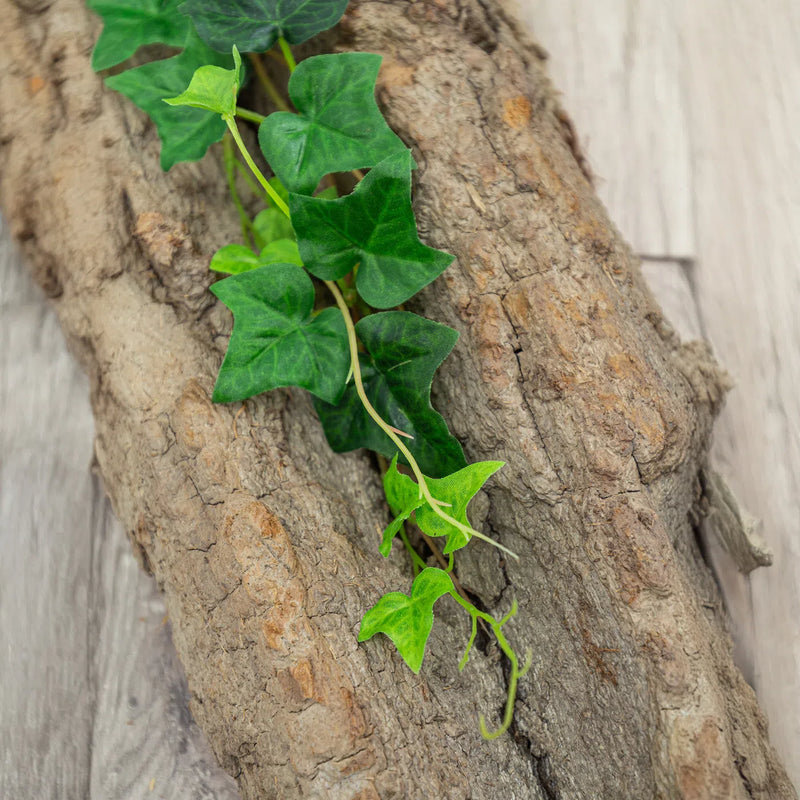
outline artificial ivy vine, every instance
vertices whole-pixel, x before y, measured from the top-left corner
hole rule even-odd
[[[328,441],[337,453],[366,447],[392,460],[384,476],[385,493],[394,518],[384,532],[378,552],[387,557],[398,534],[410,554],[415,577],[409,595],[391,591],[366,613],[360,626],[359,642],[384,632],[413,672],[419,673],[432,626],[434,603],[448,594],[471,616],[472,632],[459,668],[465,667],[481,621],[491,630],[511,666],[505,716],[499,728],[490,733],[481,714],[480,727],[486,739],[501,735],[511,724],[517,683],[530,664],[521,665],[502,630],[517,608],[499,621],[477,608],[451,579],[455,553],[476,537],[509,551],[472,527],[467,516],[468,503],[503,462],[467,463],[460,445],[430,402],[431,379],[456,342],[455,330],[407,311],[394,310],[445,271],[454,257],[420,243],[411,203],[412,154],[384,120],[373,94],[382,57],[367,52],[312,56],[296,64],[291,48],[338,23],[348,0],[88,0],[88,5],[103,18],[104,27],[92,56],[96,71],[118,65],[144,45],[158,43],[182,49],[176,56],[127,70],[106,79],[106,84],[127,96],[154,120],[162,144],[161,167],[202,158],[209,146],[221,140],[231,196],[239,212],[245,244],[227,244],[212,257],[210,269],[231,276],[212,284],[211,291],[234,313],[233,333],[212,394],[215,403],[237,402],[277,387],[298,386],[311,392]],[[251,66],[273,103],[282,109],[265,117],[236,105],[246,75],[240,52],[249,53]],[[258,54],[276,49],[290,71],[288,93],[294,112],[268,77]],[[256,164],[240,136],[237,120],[258,124],[259,147],[275,177],[268,179]],[[412,517],[443,567],[430,567],[412,547],[403,527]],[[235,188],[239,172],[267,205],[250,220]],[[352,171],[359,181],[352,192],[340,198],[334,186],[317,191],[326,176]],[[312,276],[326,286],[335,304],[319,309]],[[432,539],[443,539],[441,552]]]

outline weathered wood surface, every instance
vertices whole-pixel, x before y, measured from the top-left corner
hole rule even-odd
[[[173,721],[157,722],[164,717],[169,689],[159,693],[159,679],[153,677],[172,657],[165,655],[163,635],[159,627],[163,613],[147,579],[138,575],[120,531],[110,534],[96,520],[104,518],[103,504],[93,494],[94,488],[87,474],[91,433],[85,405],[83,416],[76,414],[79,403],[70,397],[68,423],[65,404],[56,410],[68,393],[53,382],[51,397],[37,414],[29,399],[45,392],[39,379],[33,378],[27,392],[8,393],[5,375],[18,374],[3,364],[2,537],[0,547],[12,546],[10,535],[27,525],[29,531],[55,528],[30,514],[31,502],[10,477],[24,475],[25,460],[32,458],[22,445],[36,428],[36,421],[48,423],[38,428],[38,437],[32,445],[40,459],[33,464],[38,473],[22,482],[42,487],[42,475],[53,474],[46,497],[54,521],[69,527],[81,542],[87,559],[92,554],[91,567],[80,563],[81,545],[67,547],[60,556],[48,553],[42,536],[36,557],[40,560],[24,559],[30,565],[21,570],[18,550],[13,552],[16,564],[3,573],[0,589],[3,643],[7,642],[7,631],[12,645],[4,651],[2,674],[19,675],[19,682],[3,682],[0,706],[5,726],[6,709],[16,709],[8,718],[15,720],[26,719],[27,729],[35,730],[39,742],[47,737],[50,769],[25,765],[27,755],[36,744],[10,735],[0,743],[7,761],[0,776],[0,795],[17,788],[19,797],[25,793],[17,787],[34,787],[44,795],[53,784],[46,781],[62,779],[72,769],[76,773],[69,778],[78,789],[75,797],[86,797],[85,786],[96,787],[97,797],[156,797],[160,787],[170,787],[163,797],[202,797],[194,787],[201,786],[206,769],[193,755],[183,767],[177,767],[165,744],[176,739]],[[686,319],[686,333],[693,336],[701,327],[710,330],[712,317],[717,331],[727,330],[734,343],[727,354],[710,331],[726,364],[736,374],[739,371],[730,357],[751,347],[750,368],[744,359],[741,373],[762,375],[765,368],[771,369],[769,384],[785,387],[781,399],[769,412],[779,415],[789,401],[787,389],[792,379],[796,382],[797,368],[791,369],[792,357],[796,359],[797,331],[795,329],[794,352],[776,356],[771,344],[763,352],[753,346],[761,340],[741,325],[732,326],[722,301],[714,300],[721,288],[739,287],[734,320],[746,319],[756,297],[773,288],[780,300],[773,304],[768,297],[763,307],[769,310],[760,318],[761,331],[769,344],[770,331],[780,333],[782,325],[790,329],[794,319],[786,288],[791,260],[776,252],[767,257],[773,242],[762,242],[758,232],[763,229],[750,227],[753,216],[736,209],[728,216],[714,208],[714,219],[704,219],[708,229],[696,230],[703,186],[716,203],[716,191],[711,187],[716,169],[734,182],[741,170],[726,169],[726,165],[758,149],[758,157],[764,159],[764,175],[755,185],[768,186],[776,198],[782,197],[773,186],[792,187],[785,181],[793,164],[788,158],[778,164],[774,146],[744,148],[744,155],[735,146],[737,132],[746,130],[749,123],[744,117],[749,104],[737,101],[743,119],[735,117],[736,108],[730,109],[735,119],[726,121],[724,135],[720,126],[724,117],[713,112],[714,95],[694,99],[711,104],[712,110],[703,111],[706,127],[696,154],[689,149],[691,127],[688,122],[687,90],[696,88],[694,76],[689,79],[683,49],[691,37],[680,35],[675,20],[664,26],[663,19],[652,19],[647,27],[647,10],[636,16],[635,9],[641,6],[633,1],[595,8],[589,3],[532,3],[531,13],[537,34],[551,52],[555,82],[566,89],[565,105],[575,116],[588,156],[600,176],[600,194],[604,194],[621,227],[642,254],[666,259],[675,281],[668,281],[668,292],[659,296],[685,297],[676,307],[687,306],[687,274],[702,313],[700,323],[689,314]],[[777,546],[770,526],[770,512],[787,521],[785,529],[789,535],[796,527],[796,499],[791,498],[788,486],[797,485],[797,430],[782,437],[775,425],[771,435],[779,441],[778,453],[786,451],[784,460],[760,445],[761,460],[754,460],[769,468],[758,474],[770,477],[737,487],[753,511],[766,519],[765,532],[776,550],[778,569],[786,557]],[[11,352],[21,363],[20,353],[8,350],[12,332],[25,330],[7,310],[6,296],[14,308],[31,307],[28,328],[34,335],[18,337],[27,341],[32,363],[57,363],[63,370],[68,362],[58,344],[61,341],[51,320],[40,307],[34,311],[34,298],[24,281],[9,270],[0,284],[4,294],[2,324],[4,353]],[[790,626],[797,615],[772,613],[773,623],[779,618],[787,620],[789,630],[779,631],[774,646],[760,646],[757,657],[774,660],[756,662],[756,679],[764,684],[763,675],[776,668],[768,665],[784,662],[774,686],[759,686],[763,698],[765,689],[780,699],[775,708],[787,712],[792,677],[796,680],[797,665],[789,645],[797,631]],[[710,48],[698,37],[694,41],[696,54],[702,51],[703,68],[713,73],[715,57],[726,65],[720,69],[753,69],[779,58],[768,49],[766,40],[756,48],[761,60],[753,58],[754,40],[748,39],[745,47],[739,34],[748,28],[729,31],[730,37]],[[127,687],[106,698],[106,726],[96,724],[91,713],[81,714],[81,709],[94,708],[91,686],[103,686],[94,658],[87,655],[87,647],[74,644],[83,639],[90,627],[96,637],[98,630],[106,631],[103,673],[112,685],[121,681],[120,674],[132,680],[146,676],[130,694]],[[769,420],[756,396],[746,410],[750,413],[728,423],[726,466],[735,485],[737,461],[730,457],[741,433],[751,449],[762,441],[752,421]],[[788,760],[798,749],[798,732],[791,727],[796,724],[798,713],[778,714],[772,709],[773,738]],[[42,709],[62,706],[78,716],[76,729],[86,730],[85,744],[78,747],[77,737],[63,735]],[[35,597],[41,597],[41,582],[51,585],[53,594],[41,602],[52,604],[43,610],[33,602],[19,602],[16,607],[8,599],[12,587],[34,583],[36,576],[53,576],[36,581]],[[131,669],[134,658],[143,659],[141,648],[133,656],[126,643],[138,643],[136,621],[143,616],[148,620],[150,634],[138,636],[149,640],[152,663],[160,665],[148,672],[147,668]],[[623,138],[607,127],[609,104],[619,103],[622,110],[627,95],[632,129],[637,131],[632,152],[630,132]],[[767,269],[778,271],[774,287],[746,283],[751,273],[738,254],[753,240],[760,268],[753,274],[757,280]],[[703,261],[702,253],[711,251],[734,232],[742,246],[730,245],[732,250],[725,262],[709,258]],[[781,115],[789,112],[786,105],[771,117],[774,121],[769,129],[751,132],[754,141],[763,141],[755,135],[784,136],[791,128],[782,128]],[[595,55],[598,46],[609,54],[608,64],[618,64],[608,75],[597,70],[580,70],[581,63],[605,63]],[[768,95],[775,89],[756,82],[751,87],[754,102],[780,103],[780,94]],[[127,726],[126,738],[117,732],[112,721],[147,717],[146,737],[144,727]],[[38,655],[39,672],[29,666],[21,670],[13,659],[26,650]],[[722,138],[729,160],[707,165],[704,171],[696,169],[695,162],[718,157],[716,146]],[[794,75],[794,87],[800,86],[796,73],[786,68],[797,55],[787,51],[782,61],[781,82]],[[737,265],[744,275],[730,281],[730,286],[719,287],[719,274],[729,275]],[[754,455],[740,456],[739,476],[747,476]],[[775,567],[762,578],[755,574],[757,589],[759,580],[770,584],[769,591],[775,592]],[[774,510],[763,499],[781,490],[777,499],[785,505]],[[769,228],[776,225],[768,207],[759,222]],[[118,758],[122,766],[115,767],[99,759],[105,744],[106,758]],[[125,776],[121,784],[100,783],[113,773]],[[46,466],[45,456],[53,454],[54,463],[69,465],[66,470]],[[47,345],[35,335],[43,327],[51,325]],[[790,25],[775,32],[779,40],[789,42]],[[761,194],[753,189],[752,175],[747,186],[754,203]],[[733,408],[734,397],[750,388],[747,380],[728,401]],[[139,703],[134,712],[126,707],[130,696],[136,696]],[[33,692],[43,705],[38,707],[23,698]],[[25,777],[42,783],[2,783]],[[67,386],[81,386],[80,378],[66,377]],[[772,626],[763,623],[758,635],[768,635]],[[91,597],[93,604],[87,616],[84,597]],[[775,342],[778,350],[790,343],[792,338]],[[151,777],[156,777],[155,794],[149,794]],[[774,313],[785,299],[784,316]],[[66,484],[64,475],[73,475],[76,484]],[[178,679],[160,679],[168,688]],[[651,275],[657,268],[655,262],[645,268]],[[633,91],[626,75],[639,84]],[[103,731],[114,729],[119,741]],[[750,57],[737,61],[744,48]],[[790,539],[781,546],[790,554]],[[64,436],[53,434],[57,423]],[[223,796],[222,788],[207,796]],[[54,646],[54,642],[64,640],[63,649]],[[798,94],[786,91],[785,97],[792,99]],[[129,592],[119,591],[119,587],[131,585]],[[184,778],[169,778],[171,770]],[[625,147],[614,152],[614,145],[624,143]],[[653,82],[665,91],[652,91]],[[19,541],[33,541],[18,533]],[[124,569],[124,577],[110,578]],[[762,593],[763,602],[775,602]],[[772,209],[780,218],[781,206]],[[697,276],[706,273],[702,286]],[[791,575],[791,567],[784,567],[785,575]],[[697,4],[700,16],[705,3]],[[57,542],[51,540],[47,548],[54,548]],[[65,498],[59,509],[57,497]],[[153,741],[160,739],[161,745],[153,747]],[[705,251],[697,243],[707,242]],[[658,115],[651,115],[654,103]],[[98,582],[107,588],[99,592]],[[106,575],[103,583],[96,574]],[[191,776],[194,768],[201,776]],[[50,682],[41,677],[46,671]],[[716,16],[730,24],[724,15]],[[109,600],[112,588],[117,593]],[[753,2],[752,15],[758,10]],[[676,86],[675,73],[681,80]]]
[[[520,0],[520,10],[548,52],[554,82],[561,90],[612,218],[640,255],[681,260],[687,279],[683,299],[671,304],[659,293],[666,310],[697,307],[700,324],[688,333],[706,335],[736,384],[715,427],[714,461],[747,509],[763,521],[763,535],[774,554],[774,565],[741,578],[722,553],[715,553],[736,635],[738,661],[753,684],[770,722],[771,737],[797,784],[800,780],[800,387],[800,49],[800,5],[794,0],[741,0],[678,0],[662,3],[633,0]]]
[[[0,566],[0,797],[72,800],[188,800],[232,800],[239,795],[233,780],[218,767],[203,736],[189,715],[186,682],[172,646],[161,593],[135,561],[129,543],[90,469],[93,432],[87,380],[67,351],[57,320],[21,263],[0,222]]]

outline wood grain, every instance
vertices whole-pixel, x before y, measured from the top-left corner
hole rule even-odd
[[[739,660],[753,678],[771,722],[772,737],[797,781],[800,777],[800,641],[798,637],[800,434],[797,427],[800,336],[795,308],[798,297],[798,143],[791,133],[800,127],[797,5],[785,0],[770,0],[769,11],[753,0],[730,6],[711,0],[661,5],[621,0],[599,4],[581,0],[521,0],[524,12],[552,56],[550,66],[598,179],[598,188],[622,231],[642,254],[659,259],[644,266],[659,298],[684,336],[706,331],[738,383],[717,430],[716,459],[750,510],[764,519],[764,532],[776,553],[776,566],[739,581],[734,610],[745,649]],[[210,756],[186,716],[185,687],[169,646],[162,602],[152,582],[139,571],[88,470],[92,433],[85,382],[65,351],[55,321],[3,240],[0,251],[0,633],[4,645],[0,655],[0,795],[15,797],[236,797],[235,786],[211,766]],[[700,318],[689,312],[681,324],[676,312],[696,302]],[[627,119],[625,135],[607,125],[609,119]]]
[[[231,800],[239,796],[234,781],[221,771],[188,711],[186,682],[172,646],[163,600],[154,583],[137,565],[124,532],[113,517],[98,480],[90,472],[93,431],[87,381],[68,352],[55,317],[17,257],[0,220],[0,540],[0,797],[55,797],[71,800],[186,798]]]
[[[791,0],[746,0],[733,4],[712,0],[661,3],[615,0],[599,4],[590,0],[520,0],[520,11],[551,56],[550,67],[555,84],[560,87],[598,181],[598,189],[622,231],[640,254],[685,260],[702,330],[736,383],[715,430],[714,461],[747,509],[763,521],[763,534],[776,558],[773,566],[742,578],[719,551],[715,558],[736,633],[738,661],[755,687],[771,725],[771,737],[797,783],[800,779],[800,513],[800,267],[800,51],[800,6]],[[626,136],[607,123],[624,118]]]

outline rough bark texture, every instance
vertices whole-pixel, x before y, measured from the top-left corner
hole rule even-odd
[[[160,173],[154,129],[128,101],[107,91],[88,66],[97,25],[78,0],[0,0],[3,25],[0,79],[0,201],[42,287],[54,299],[66,336],[91,377],[98,462],[116,511],[164,592],[199,719],[223,765],[237,776],[245,798],[681,798],[790,798],[796,796],[771,748],[753,695],[732,664],[723,610],[694,534],[706,448],[726,379],[702,345],[679,343],[642,282],[638,266],[597,202],[537,53],[493,0],[355,1],[338,32],[340,47],[384,53],[380,97],[392,125],[415,151],[417,209],[425,242],[457,254],[457,262],[413,303],[415,310],[459,329],[461,340],[442,370],[435,397],[471,460],[504,459],[508,464],[491,483],[477,521],[523,558],[517,564],[476,542],[460,562],[460,580],[492,611],[502,614],[516,597],[521,611],[508,630],[519,651],[533,650],[533,668],[521,686],[513,730],[490,745],[480,740],[477,710],[496,718],[505,696],[505,666],[489,646],[459,675],[456,666],[469,626],[454,604],[443,601],[422,675],[413,677],[385,639],[356,644],[360,615],[385,591],[409,586],[402,553],[384,561],[375,556],[379,531],[388,519],[376,470],[368,456],[330,454],[306,395],[282,390],[238,406],[213,406],[209,395],[230,327],[229,315],[207,291],[209,255],[237,231],[216,158]]]

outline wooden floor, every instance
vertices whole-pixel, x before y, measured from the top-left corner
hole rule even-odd
[[[551,70],[597,177],[598,188],[620,228],[643,258],[648,278],[686,338],[707,335],[737,383],[717,428],[714,459],[748,509],[763,520],[763,533],[775,554],[775,566],[738,579],[718,552],[728,600],[737,626],[737,654],[769,717],[774,741],[800,784],[800,258],[800,0],[603,0],[519,0],[522,14],[551,55]],[[153,583],[138,568],[90,470],[92,427],[85,381],[66,352],[54,316],[30,282],[0,226],[0,757],[0,797],[117,800],[236,798],[234,782],[220,772],[188,713],[185,681],[172,650],[162,602]]]

